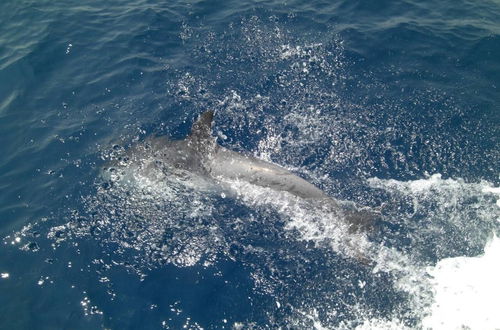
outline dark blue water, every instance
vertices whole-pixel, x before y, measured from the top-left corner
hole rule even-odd
[[[495,1],[244,1],[52,1],[4,0],[0,5],[0,230],[2,242],[0,257],[0,327],[7,329],[172,329],[363,328],[419,328],[431,309],[432,287],[424,271],[444,258],[479,255],[494,232],[500,234],[495,189],[500,182],[500,4]],[[181,138],[188,134],[192,121],[207,108],[216,110],[214,133],[221,145],[282,165],[324,190],[330,196],[378,211],[381,216],[372,232],[357,235],[340,230],[334,218],[320,210],[291,207],[287,195],[242,186],[240,198],[227,198],[191,188],[152,184],[139,187],[110,187],[98,174],[106,159],[153,134]],[[372,262],[361,262],[352,251],[359,248]]]

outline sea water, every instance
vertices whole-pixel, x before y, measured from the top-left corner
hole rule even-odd
[[[468,1],[148,1],[90,1],[3,0],[0,7],[0,329],[269,329],[280,328],[307,329],[499,329],[500,320],[495,308],[498,298],[500,214],[499,168],[500,2],[492,0]],[[126,186],[105,180],[100,174],[107,161],[121,157],[128,147],[152,135],[183,138],[198,115],[208,109],[215,110],[214,135],[222,146],[279,164],[312,183],[340,202],[370,209],[379,215],[371,231],[353,234],[341,226],[338,216],[282,193],[240,182],[226,182],[236,194],[204,188],[205,181],[158,173],[158,180],[137,176]]]

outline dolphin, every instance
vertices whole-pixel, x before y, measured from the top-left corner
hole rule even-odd
[[[216,139],[212,134],[214,111],[209,110],[201,114],[192,126],[190,133],[186,138],[179,140],[171,140],[164,136],[147,138],[141,143],[137,143],[129,148],[124,156],[112,161],[105,166],[103,174],[104,178],[128,177],[124,168],[132,166],[140,169],[141,175],[150,178],[156,176],[159,168],[161,173],[180,178],[198,178],[195,184],[200,186],[220,183],[222,179],[237,180],[281,192],[285,192],[304,200],[325,205],[331,210],[342,214],[351,231],[361,231],[371,227],[373,214],[357,207],[346,209],[343,204],[328,195],[320,189],[299,176],[280,166],[249,155],[230,150],[218,144]]]

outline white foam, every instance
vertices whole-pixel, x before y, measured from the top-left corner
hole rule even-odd
[[[410,228],[414,228],[412,253],[416,256],[420,254],[425,255],[428,250],[429,244],[434,244],[435,255],[444,257],[465,255],[472,256],[471,252],[482,248],[486,242],[487,238],[497,227],[500,220],[500,189],[485,181],[469,183],[460,178],[454,179],[443,179],[440,174],[435,174],[424,179],[409,181],[385,180],[374,178],[368,180],[369,186],[384,190],[390,195],[385,203],[385,210],[392,218],[394,222],[403,223]]]
[[[459,329],[463,328],[478,329],[500,329],[500,314],[496,312],[500,290],[500,262],[500,240],[495,236],[486,248],[484,256],[474,257],[466,257],[456,253],[467,253],[461,246],[480,247],[486,242],[486,238],[498,228],[500,199],[500,189],[487,182],[469,183],[461,179],[443,179],[439,173],[423,179],[410,181],[385,180],[374,178],[368,180],[369,185],[374,188],[379,188],[389,193],[388,204],[397,206],[405,203],[412,206],[407,213],[401,213],[397,207],[395,220],[415,229],[412,236],[413,244],[407,263],[397,257],[394,264],[410,266],[405,273],[393,266],[389,268],[401,275],[395,285],[415,298],[412,308],[418,317],[422,317],[421,325],[426,329]],[[426,255],[430,244],[438,256],[455,253],[456,257],[439,260],[435,266],[422,268],[412,262]],[[385,271],[387,262],[379,262],[377,266]]]
[[[500,238],[494,236],[485,249],[484,255],[470,258],[464,257],[450,258],[439,261],[435,267],[429,268],[428,272],[433,278],[431,282],[435,291],[434,302],[431,309],[431,314],[422,321],[424,327],[435,329],[461,329],[465,328],[476,329],[500,329],[499,301],[500,295]]]
[[[355,328],[357,330],[371,330],[375,329],[380,330],[402,330],[411,329],[406,326],[400,321],[396,319],[390,320],[384,320],[376,318],[368,320],[366,320]]]
[[[483,193],[489,193],[497,195],[497,199],[496,204],[499,208],[500,206],[500,187],[493,187],[489,185],[487,185],[482,189]],[[500,222],[500,217],[496,220],[499,222]]]
[[[318,245],[329,246],[332,250],[345,255],[356,258],[360,258],[368,255],[371,245],[365,234],[361,234],[349,233],[349,225],[343,221],[343,215],[341,209],[336,213],[331,210],[322,210],[320,206],[311,204],[287,192],[283,192],[275,191],[270,188],[257,186],[248,182],[237,180],[229,180],[225,179],[223,183],[236,192],[240,200],[249,205],[271,205],[280,213],[286,216],[288,219],[285,229],[291,231],[297,230],[300,235],[299,240],[312,242]]]

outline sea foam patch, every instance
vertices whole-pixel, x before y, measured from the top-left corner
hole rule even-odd
[[[498,305],[500,290],[500,262],[500,239],[495,235],[485,248],[484,255],[476,257],[462,257],[443,259],[434,267],[430,267],[428,271],[433,278],[431,282],[435,291],[434,302],[431,308],[431,314],[422,321],[424,327],[435,329],[500,329],[500,315],[498,311]]]
[[[416,280],[418,290],[412,293],[415,297],[421,296],[420,303],[413,307],[420,310],[422,319],[421,324],[424,328],[437,329],[457,329],[461,328],[480,329],[498,329],[500,325],[500,317],[496,311],[498,296],[500,285],[498,281],[500,277],[500,239],[494,233],[498,234],[500,189],[487,182],[468,183],[461,179],[443,179],[441,175],[436,174],[423,179],[410,181],[386,180],[374,178],[368,180],[370,187],[381,189],[388,193],[388,202],[399,210],[396,214],[386,210],[386,215],[397,214],[392,219],[408,229],[407,235],[409,239],[408,257],[421,266],[413,267],[421,272],[409,271],[402,279],[407,279],[416,274],[423,280]],[[431,294],[421,295],[424,290]]]

